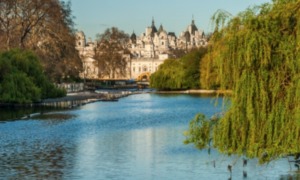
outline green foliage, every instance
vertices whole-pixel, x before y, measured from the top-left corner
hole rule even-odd
[[[217,57],[215,56],[217,55],[213,54],[213,50],[211,46],[208,47],[208,52],[203,58],[200,63],[200,80],[201,88],[204,89],[218,89],[220,86],[220,81],[218,77],[218,67],[215,65],[213,60]]]
[[[150,81],[151,87],[157,88],[163,90],[167,90],[182,89],[183,85],[182,83],[183,79],[183,74],[181,61],[172,59],[166,59],[163,64],[159,66],[159,69],[155,73],[151,75]]]
[[[43,72],[43,70],[39,60],[34,54],[28,51],[15,50],[10,51],[6,52],[0,54],[0,102],[5,103],[27,103],[36,102],[40,100],[45,98],[56,97],[60,97],[65,95],[65,91],[57,88],[47,79]]]
[[[210,137],[211,129],[211,125],[212,121],[206,119],[204,114],[197,114],[194,119],[190,122],[189,126],[189,130],[184,133],[185,137],[186,135],[186,139],[184,142],[185,144],[192,143],[198,148],[201,149],[208,148],[210,142],[211,136]]]
[[[41,97],[40,93],[41,95],[40,89],[36,87],[30,79],[23,73],[14,73],[6,75],[1,83],[1,89],[0,87],[1,93],[1,101],[3,102],[24,103],[29,103],[32,101],[38,101]]]
[[[196,49],[187,54],[180,59],[182,61],[184,74],[184,79],[183,83],[185,88],[190,88],[195,89],[200,88],[200,83],[199,81],[200,77],[200,73],[199,69],[200,63],[202,60],[203,56],[207,53],[207,49],[205,48],[199,48],[201,49]]]
[[[222,117],[214,127],[212,135],[214,145],[221,153],[243,155],[249,158],[258,158],[262,164],[289,154],[296,154],[300,152],[300,146],[299,142],[300,134],[300,53],[300,1],[288,1],[276,0],[271,4],[264,4],[245,11],[241,13],[236,17],[229,19],[227,25],[222,28],[217,27],[211,40],[211,49],[207,56],[209,56],[212,65],[216,68],[218,77],[222,89],[231,88],[233,91],[231,102],[228,112]],[[205,143],[206,137],[199,137]],[[204,127],[201,123],[199,127]]]
[[[191,89],[191,88],[195,89],[200,87],[199,81],[200,75],[199,68],[199,64],[202,57],[206,52],[206,48],[201,48],[193,50],[184,56],[179,59],[169,59],[165,61],[161,66],[160,64],[158,71],[151,75],[150,83],[152,87],[163,90]]]

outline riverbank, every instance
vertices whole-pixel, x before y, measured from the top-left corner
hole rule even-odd
[[[100,92],[86,91],[82,91],[84,92],[68,93],[66,97],[57,98],[45,99],[39,102],[27,104],[4,103],[0,103],[0,107],[4,107],[9,108],[9,107],[16,108],[45,107],[62,108],[71,108],[99,101],[116,101],[120,98],[133,94],[135,92],[129,91],[118,91],[110,92],[104,91]]]
[[[209,94],[213,95],[216,94],[225,95],[230,94],[233,92],[230,90],[213,90],[197,89],[192,89],[190,90],[186,90],[170,91],[157,91],[154,93],[161,94],[202,94],[211,95]]]
[[[118,101],[118,99],[134,94],[148,93],[161,94],[193,94],[216,95],[222,95],[231,94],[231,90],[207,90],[199,89],[189,90],[167,91],[157,91],[152,89],[140,90],[119,90],[109,90],[89,91],[85,91],[73,93],[68,93],[66,97],[47,99],[41,101],[41,102],[29,104],[1,104],[0,102],[0,107],[42,107],[65,108],[71,108],[99,101]]]
[[[68,93],[66,97],[47,99],[37,103],[27,104],[8,104],[0,103],[0,121],[23,119],[27,119],[38,115],[45,114],[49,112],[62,111],[60,110],[72,109],[83,105],[100,101],[118,101],[119,98],[125,97],[132,94],[136,94],[141,92],[127,91],[99,91],[95,92],[91,91],[82,91],[84,92]]]
[[[67,108],[71,108],[84,105],[86,104],[95,102],[100,101],[118,101],[118,99],[133,94],[133,92],[131,91],[116,91],[112,92],[104,91],[95,92],[89,91],[83,91],[85,92],[72,93],[68,93],[66,97],[50,99],[43,100],[40,104],[40,106],[46,107]]]
[[[130,95],[147,93],[156,94],[200,94],[210,96],[215,96],[219,93],[220,94],[231,93],[222,91],[211,90],[195,90],[173,91],[157,91],[153,89],[145,89],[141,90],[133,89],[122,90],[114,89],[115,90],[107,89],[101,89],[103,90],[91,91],[85,91],[73,93],[68,93],[66,97],[58,98],[46,99],[38,103],[28,104],[0,104],[0,114],[4,117],[0,119],[0,120],[15,119],[25,119],[33,116],[37,113],[42,112],[44,113],[48,111],[50,112],[54,111],[58,111],[66,109],[71,109],[82,106],[88,104],[100,101],[118,101],[119,99]],[[12,109],[14,111],[8,111]]]

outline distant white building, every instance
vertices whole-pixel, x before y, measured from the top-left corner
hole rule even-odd
[[[185,50],[197,47],[206,46],[207,42],[205,35],[203,31],[198,29],[194,21],[188,26],[186,30],[182,32],[180,36],[177,38],[174,32],[167,32],[161,24],[158,30],[153,19],[151,26],[147,27],[144,34],[143,32],[139,37],[133,32],[130,37],[130,41],[128,47],[132,55],[132,58],[128,58],[127,67],[127,75],[122,79],[148,79],[152,73],[158,70],[159,65],[163,63],[169,56],[171,50],[180,49],[185,49]],[[77,33],[77,38],[76,47],[82,59],[84,67],[84,71],[81,75],[82,78],[94,79],[98,79],[98,69],[95,65],[95,61],[94,57],[95,53],[96,43],[90,40],[86,43],[86,37],[82,31]]]
[[[197,25],[196,27],[195,23],[193,19],[192,22],[187,28],[185,32],[184,30],[180,35],[178,39],[178,42],[177,47],[180,49],[189,49],[197,47],[206,46],[207,44],[207,40],[206,38],[203,30],[198,30]]]

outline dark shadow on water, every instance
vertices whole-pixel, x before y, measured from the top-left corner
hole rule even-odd
[[[32,119],[48,120],[66,120],[76,117],[76,116],[71,114],[55,113],[48,113],[44,114],[40,114],[32,117]]]
[[[3,121],[12,121],[16,120],[33,118],[36,119],[68,119],[71,117],[67,117],[71,115],[68,115],[64,116],[60,114],[48,114],[46,113],[53,112],[66,111],[66,109],[56,108],[36,107],[1,107],[0,110],[0,122]]]

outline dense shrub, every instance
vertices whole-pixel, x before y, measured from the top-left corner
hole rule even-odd
[[[201,87],[199,82],[200,76],[199,65],[202,57],[206,52],[206,48],[201,48],[199,49],[195,49],[191,51],[184,56],[179,59],[171,59],[165,60],[163,64],[159,66],[159,70],[152,74],[150,81],[151,87],[156,88],[162,90],[167,90],[190,89],[196,89]]]
[[[53,85],[45,75],[42,67],[38,58],[32,52],[28,51],[23,51],[16,49],[1,53],[0,54],[0,103],[27,103],[36,102],[42,99],[56,97],[60,97],[65,95],[65,91],[57,88]]]

